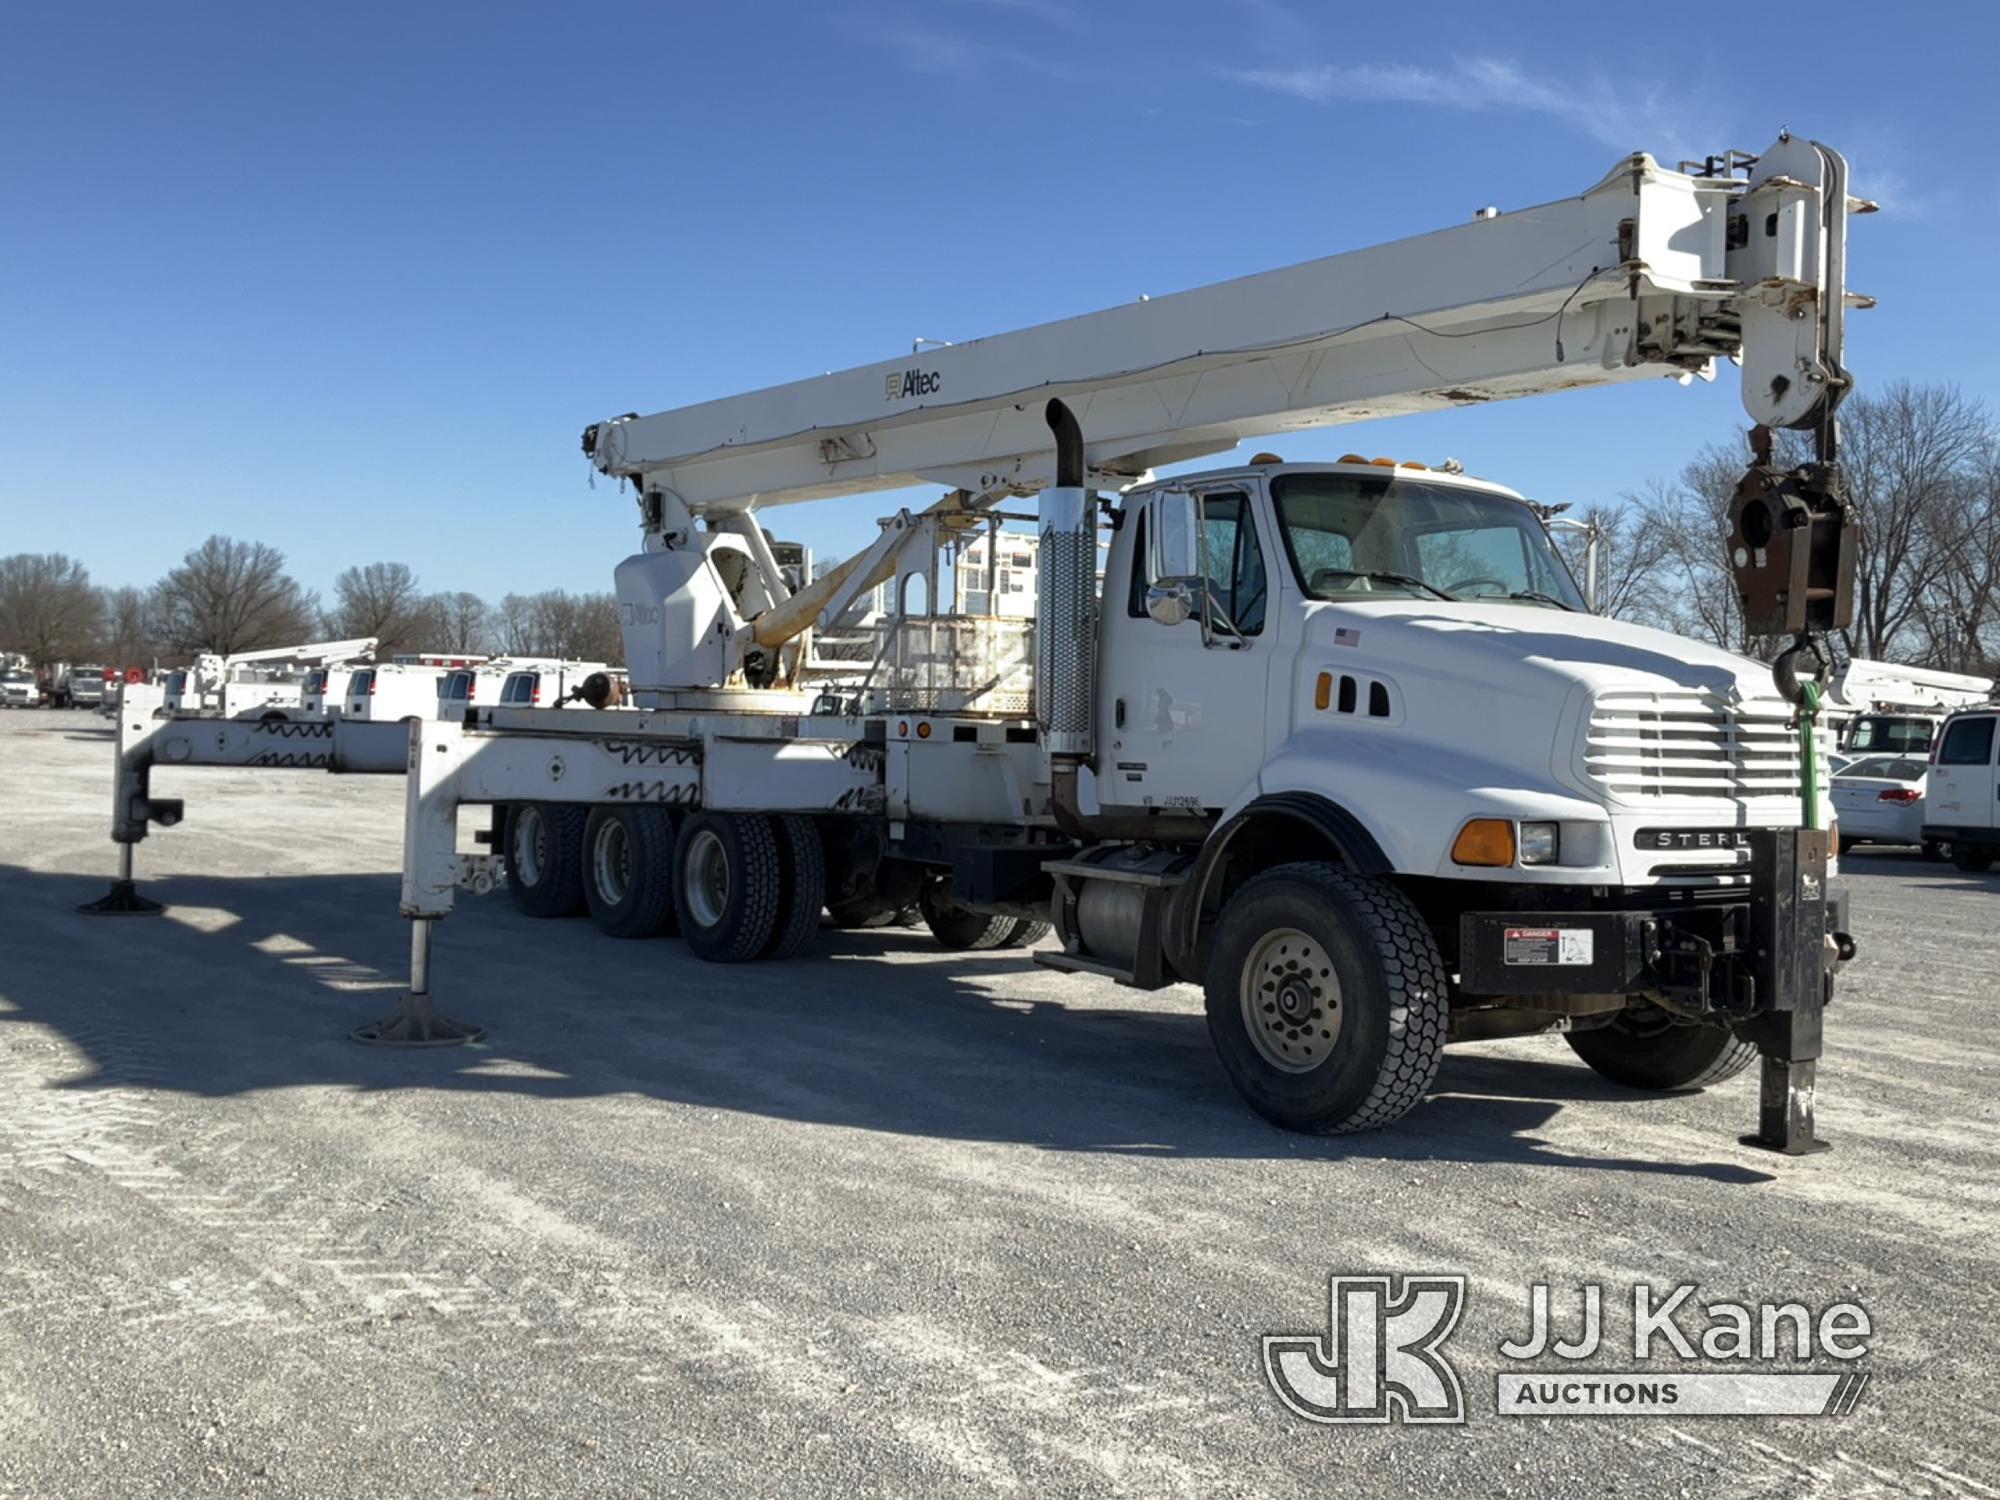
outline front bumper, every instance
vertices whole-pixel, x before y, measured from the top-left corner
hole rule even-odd
[[[1794,1154],[1812,1149],[1811,1096],[1813,1067],[1822,1049],[1822,1018],[1839,964],[1854,955],[1847,892],[1829,883],[1830,835],[1820,829],[1755,830],[1747,885],[1668,899],[1666,892],[1641,889],[1576,910],[1465,911],[1458,924],[1460,987],[1467,996],[1516,999],[1579,995],[1648,998],[1677,1014],[1730,1027],[1765,1057],[1765,1100],[1759,1142]]]

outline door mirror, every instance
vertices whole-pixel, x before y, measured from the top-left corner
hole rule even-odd
[[[1200,574],[1199,539],[1199,513],[1195,497],[1186,491],[1163,491],[1150,501],[1146,539],[1148,544],[1147,575],[1163,583],[1175,579],[1192,579]]]
[[[1163,625],[1178,625],[1193,617],[1198,609],[1197,589],[1203,580],[1196,576],[1163,576],[1148,588],[1145,597],[1147,613],[1152,620]]]

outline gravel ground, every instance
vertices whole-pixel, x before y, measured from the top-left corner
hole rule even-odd
[[[1737,1145],[1755,1115],[1752,1076],[1700,1095],[1639,1098],[1609,1088],[1552,1038],[1452,1050],[1430,1101],[1390,1131],[1325,1142],[1277,1133],[1242,1110],[1214,1066],[1193,990],[1146,995],[1037,970],[1022,953],[944,954],[918,932],[824,933],[808,957],[783,967],[710,968],[670,941],[616,944],[585,922],[529,923],[501,896],[463,899],[435,945],[440,1007],[490,1028],[485,1045],[423,1054],[358,1048],[346,1029],[392,1008],[408,950],[396,903],[402,782],[301,773],[162,772],[155,789],[188,798],[188,821],[140,847],[140,874],[169,917],[125,923],[72,916],[106,878],[110,732],[93,715],[0,714],[0,1495],[512,1496],[1085,1494],[1204,1495],[2000,1495],[2000,1421],[1993,1392],[2000,1270],[1992,1004],[2000,990],[2000,876],[1968,877],[1899,853],[1849,859],[1862,947],[1830,1019],[1819,1117],[1832,1154],[1781,1160]],[[1622,1311],[1634,1283],[1701,1282],[1703,1297],[1863,1302],[1875,1322],[1866,1399],[1845,1419],[1501,1418],[1493,1410],[1498,1341],[1522,1330],[1531,1282],[1599,1283]],[[1328,1271],[1467,1273],[1468,1310],[1448,1349],[1465,1376],[1471,1421],[1456,1428],[1316,1427],[1283,1410],[1261,1376],[1261,1333],[1325,1331]]]

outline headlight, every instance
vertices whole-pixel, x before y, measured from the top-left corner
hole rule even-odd
[[[1524,822],[1520,825],[1519,860],[1522,865],[1541,865],[1557,863],[1560,851],[1559,825],[1552,822]]]

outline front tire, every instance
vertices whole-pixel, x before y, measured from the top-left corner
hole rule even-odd
[[[669,810],[656,806],[601,806],[591,810],[584,835],[582,866],[588,908],[600,931],[620,939],[653,937],[670,927],[673,915],[674,827]]]
[[[783,888],[776,833],[771,819],[763,815],[702,812],[689,817],[681,831],[675,857],[674,897],[683,937],[695,955],[709,962],[738,963],[758,959],[772,942],[781,911]]]
[[[1960,871],[1966,873],[1984,873],[1991,869],[1995,861],[1995,855],[1990,850],[1955,847],[1951,857],[1953,865]]]
[[[1627,1087],[1650,1091],[1703,1089],[1738,1075],[1757,1056],[1757,1048],[1722,1027],[1678,1022],[1656,1007],[1642,1006],[1621,1011],[1609,1024],[1585,1031],[1567,1033],[1565,1038],[1575,1054],[1601,1076]]]
[[[1436,943],[1413,903],[1396,887],[1325,862],[1277,866],[1249,880],[1229,899],[1218,923],[1206,977],[1205,1004],[1210,1034],[1227,1077],[1251,1108],[1283,1128],[1314,1134],[1347,1133],[1389,1125],[1420,1101],[1437,1074],[1448,1026],[1447,976]]]
[[[1953,843],[1948,840],[1924,840],[1921,846],[1921,857],[1928,862],[1942,862],[1952,860],[1955,852]]]
[[[511,807],[507,823],[506,850],[509,892],[517,909],[534,918],[560,918],[579,914],[586,905],[582,860],[588,814],[584,806],[527,801]]]

